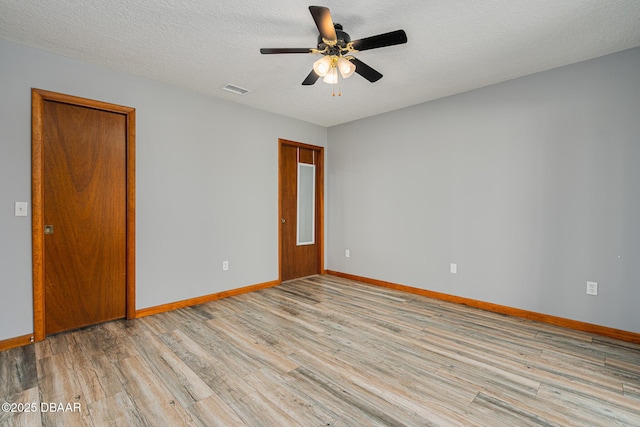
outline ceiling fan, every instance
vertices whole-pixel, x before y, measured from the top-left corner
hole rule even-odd
[[[260,53],[265,54],[284,54],[307,53],[322,55],[320,59],[315,62],[312,70],[301,85],[313,85],[320,77],[324,77],[323,82],[334,84],[338,82],[338,73],[344,78],[350,77],[354,72],[360,75],[372,83],[378,81],[383,75],[351,54],[361,51],[406,43],[407,37],[404,30],[398,30],[353,41],[340,24],[334,24],[328,8],[319,6],[308,6],[320,34],[317,43],[317,48],[261,48]]]

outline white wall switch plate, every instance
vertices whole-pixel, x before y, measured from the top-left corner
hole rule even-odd
[[[227,261],[223,261],[222,266],[223,271],[228,271],[229,269],[229,262]]]
[[[597,282],[593,282],[587,281],[587,285],[586,292],[588,295],[598,295],[598,284]]]
[[[457,274],[457,264],[455,263],[451,263],[450,266],[450,273],[453,274]]]
[[[28,203],[26,202],[15,202],[15,216],[27,216],[28,214]]]
[[[347,249],[345,251],[345,257],[348,258],[350,257],[350,251],[351,250]]]

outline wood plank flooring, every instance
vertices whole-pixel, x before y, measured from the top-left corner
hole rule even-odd
[[[53,336],[37,344],[0,352],[0,403],[35,403],[39,411],[18,413],[0,412],[0,426],[403,426],[524,426],[640,426],[640,346],[584,333],[510,317],[328,276],[318,276],[239,296],[131,321],[118,321]],[[41,411],[40,404],[78,404],[81,412]]]

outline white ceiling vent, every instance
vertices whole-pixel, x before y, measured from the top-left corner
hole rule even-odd
[[[223,90],[234,93],[239,95],[243,95],[251,91],[247,89],[231,84],[227,84],[227,85],[223,87]]]

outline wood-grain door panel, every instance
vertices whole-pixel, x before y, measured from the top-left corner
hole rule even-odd
[[[323,173],[322,169],[323,155],[323,148],[280,140],[280,211],[281,215],[280,256],[280,272],[282,281],[318,274],[322,272],[323,248]],[[313,244],[297,245],[297,217],[298,163],[316,164],[315,237]]]
[[[45,235],[45,304],[46,332],[48,334],[124,317],[126,313],[126,117],[121,114],[45,100],[43,117],[44,167],[44,224],[53,226],[53,234]]]

